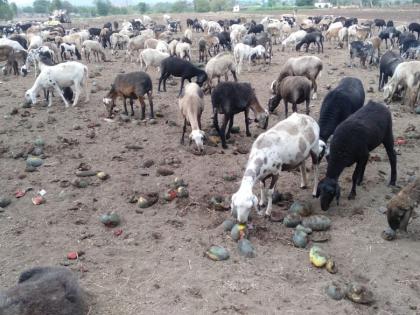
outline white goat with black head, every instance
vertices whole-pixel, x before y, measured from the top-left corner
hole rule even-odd
[[[262,207],[266,206],[265,214],[270,216],[272,208],[272,197],[279,175],[281,171],[289,171],[300,166],[301,176],[301,188],[307,188],[307,182],[305,162],[309,155],[312,159],[314,171],[314,181],[313,196],[315,196],[318,183],[318,166],[319,158],[325,149],[326,145],[322,140],[319,140],[319,127],[315,120],[309,116],[297,113],[293,113],[290,117],[278,123],[273,127],[259,136],[253,144],[247,165],[239,190],[232,196],[231,205],[232,214],[236,217],[239,222],[243,223],[247,221],[251,208],[255,208],[260,215],[264,214]],[[258,198],[254,195],[252,190],[254,185],[258,180],[261,184],[261,197],[258,204]],[[271,177],[271,183],[267,190],[265,183]]]

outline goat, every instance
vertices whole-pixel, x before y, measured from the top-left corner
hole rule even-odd
[[[88,314],[88,301],[86,292],[81,289],[78,283],[76,276],[68,269],[61,267],[36,267],[25,271],[19,276],[18,284],[0,293],[0,314],[5,315],[83,315]]]
[[[329,138],[340,124],[344,120],[363,106],[365,99],[365,94],[362,81],[354,77],[346,77],[341,79],[337,86],[326,95],[322,103],[318,122],[320,129],[320,139],[327,143]]]
[[[0,61],[7,61],[6,67],[5,69],[7,74],[7,68],[10,67],[10,71],[13,69],[15,75],[19,75],[19,62],[23,64],[24,64],[27,58],[27,52],[24,50],[16,50],[12,47],[8,45],[1,45],[0,43]],[[25,75],[24,71],[22,71],[23,75]]]
[[[225,76],[225,80],[228,81],[228,77],[227,74],[229,70],[232,74],[235,82],[237,82],[236,70],[236,66],[233,55],[230,53],[221,53],[210,59],[206,65],[205,70],[207,74],[208,78],[208,88],[211,93],[212,85],[213,87],[212,81],[216,76],[220,84],[220,78],[223,74]]]
[[[282,41],[282,51],[284,51],[288,44],[294,45],[297,44],[306,36],[307,32],[303,30],[299,30],[289,35],[286,39]]]
[[[90,62],[90,55],[92,52],[95,58],[95,61],[99,62],[101,60],[105,62],[106,60],[106,55],[103,48],[99,42],[92,40],[87,40],[83,42],[82,46],[82,50],[84,54],[86,59]]]
[[[396,155],[394,149],[394,143],[392,127],[392,118],[391,113],[384,104],[369,101],[367,104],[350,116],[337,127],[331,142],[329,159],[327,168],[326,177],[319,182],[316,196],[320,198],[322,210],[327,211],[333,199],[336,198],[338,206],[340,195],[340,187],[338,183],[339,177],[345,168],[357,163],[352,178],[352,187],[348,199],[351,200],[355,198],[356,194],[356,185],[361,185],[364,176],[365,168],[369,158],[369,152],[374,149],[382,143],[385,147],[390,162],[391,170],[391,174],[390,185],[395,185],[397,173],[396,168]]]
[[[234,48],[234,59],[237,66],[238,75],[241,71],[241,67],[243,63],[244,60],[248,60],[248,71],[250,71],[251,61],[251,60],[254,54],[258,57],[262,57],[266,58],[266,52],[265,48],[261,45],[255,46],[257,47],[252,47],[248,45],[242,43],[238,43]]]
[[[204,148],[203,145],[203,141],[205,137],[205,133],[201,129],[201,116],[204,109],[204,94],[200,87],[195,83],[188,83],[182,93],[179,99],[179,108],[182,115],[184,119],[183,131],[181,139],[181,144],[184,144],[184,137],[186,130],[187,124],[188,122],[191,126],[192,131],[189,138],[194,141],[199,151],[203,152]]]
[[[405,89],[405,95],[402,99],[402,104],[407,97],[409,107],[411,112],[414,112],[414,108],[418,97],[420,86],[420,61],[401,62],[395,69],[394,73],[391,79],[388,83],[384,88],[384,98],[386,103],[390,103],[394,94],[397,90],[398,86],[403,86]]]
[[[211,98],[213,109],[213,124],[221,139],[223,148],[227,148],[226,139],[230,139],[230,134],[233,123],[234,115],[244,111],[245,116],[246,134],[249,138],[251,135],[249,128],[249,122],[248,117],[250,108],[254,112],[255,120],[261,128],[266,129],[268,124],[268,111],[263,108],[258,101],[254,91],[249,83],[227,82],[222,82],[212,91]],[[221,128],[219,128],[218,119],[218,114],[224,114],[224,120]],[[228,122],[229,124],[228,130],[226,134],[226,129]]]
[[[370,57],[369,62],[369,64],[372,64],[373,60],[374,49],[372,44],[368,42],[357,41],[353,41],[353,42],[349,44],[349,50],[350,60],[349,64],[351,68],[353,66],[353,62],[354,57],[358,57],[362,66],[366,68],[366,62],[368,58],[369,57]]]
[[[147,35],[140,35],[130,39],[127,45],[127,49],[125,58],[124,59],[125,62],[128,56],[130,57],[130,62],[132,62],[133,53],[136,51],[138,52],[140,49],[144,49],[144,45],[146,40],[149,38],[151,38],[151,36]]]
[[[181,59],[188,59],[190,62],[191,60],[191,45],[187,43],[177,43],[175,50],[176,54],[177,57]]]
[[[207,80],[207,76],[206,72],[200,69],[189,62],[179,58],[175,57],[169,57],[162,60],[161,65],[161,75],[159,79],[158,91],[160,91],[161,84],[163,80],[163,91],[166,92],[166,81],[170,75],[177,77],[181,77],[181,84],[179,94],[180,95],[184,86],[184,82],[186,79],[190,82],[193,77],[197,77],[196,83],[201,87]]]
[[[259,135],[252,146],[246,168],[239,190],[232,195],[231,204],[231,211],[240,223],[245,223],[248,219],[251,208],[255,208],[258,214],[263,215],[263,209],[266,204],[265,215],[270,216],[272,208],[272,196],[281,171],[290,171],[298,167],[300,168],[301,176],[301,188],[307,188],[307,182],[305,161],[310,155],[312,159],[314,174],[314,182],[313,195],[315,195],[318,181],[318,157],[325,147],[325,144],[319,140],[319,128],[315,120],[309,116],[297,113],[293,113],[289,118],[281,121],[267,131]],[[259,201],[252,191],[254,185],[258,180],[261,184],[261,197]],[[266,180],[271,179],[268,189],[266,189]]]
[[[417,39],[420,39],[420,24],[415,22],[408,24],[408,30],[412,33],[417,32]]]
[[[321,72],[323,68],[322,61],[318,57],[314,56],[301,56],[303,57],[290,58],[286,61],[281,69],[278,77],[277,82],[281,82],[281,80],[288,76],[306,76],[312,82],[312,86],[314,93],[312,99],[317,99],[317,85],[316,80],[318,76]]]
[[[318,49],[318,53],[320,53],[320,47],[323,54],[323,37],[322,33],[318,32],[310,32],[312,33],[307,33],[303,39],[296,45],[296,51],[300,51],[301,47],[305,44],[306,44],[306,52],[308,52],[309,47],[311,43],[312,43],[316,44]]]
[[[81,60],[81,55],[76,45],[75,44],[65,43],[61,43],[60,45],[61,57],[62,61],[66,60],[68,59],[67,54],[68,54],[72,57],[75,55],[77,58],[77,60]]]
[[[378,91],[382,91],[384,86],[384,85],[388,83],[388,78],[393,76],[394,73],[397,66],[402,62],[403,62],[403,58],[397,53],[392,51],[388,51],[381,57],[379,65],[379,82]]]
[[[145,65],[144,71],[147,71],[148,67],[151,66],[159,68],[161,63],[163,59],[169,57],[169,53],[164,53],[157,50],[148,48],[149,49],[144,49],[140,54],[140,55],[141,68],[143,68],[143,62]]]
[[[274,81],[272,85],[273,89],[274,96],[271,97],[268,104],[269,111],[273,112],[283,98],[285,106],[285,116],[287,119],[288,113],[288,102],[292,103],[292,108],[293,112],[297,112],[297,105],[305,101],[306,103],[306,114],[309,115],[310,95],[312,87],[311,81],[304,76],[288,76],[283,79],[279,82]]]
[[[115,79],[109,91],[103,100],[104,105],[111,119],[115,105],[115,100],[118,96],[123,98],[125,114],[128,115],[126,100],[128,97],[130,100],[131,112],[131,116],[134,116],[133,98],[137,98],[141,106],[142,113],[141,114],[141,120],[145,119],[146,106],[144,100],[144,95],[147,94],[150,108],[150,117],[154,118],[152,95],[153,89],[151,78],[148,74],[142,71],[138,71],[125,74],[118,74]]]

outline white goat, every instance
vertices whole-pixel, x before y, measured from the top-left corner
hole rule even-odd
[[[237,81],[236,72],[236,66],[234,58],[232,54],[227,52],[223,52],[210,59],[206,65],[205,70],[208,76],[208,85],[210,92],[213,85],[212,79],[217,78],[219,84],[221,76],[225,76],[226,81],[229,79],[227,74],[230,70],[236,82]]]
[[[192,43],[192,30],[190,29],[186,29],[184,33],[184,37],[191,41]]]
[[[190,44],[186,43],[182,43],[178,42],[176,46],[175,51],[177,56],[182,59],[186,59],[191,60],[191,48]]]
[[[238,43],[234,48],[234,59],[237,66],[237,70],[238,74],[241,72],[241,67],[243,63],[244,60],[248,60],[248,71],[250,71],[251,61],[251,57],[256,54],[257,58],[265,56],[266,52],[265,48],[261,45],[255,46],[257,47],[252,47],[248,45],[242,43]]]
[[[31,37],[29,46],[28,47],[28,51],[32,49],[35,49],[41,47],[43,43],[43,41],[42,37],[38,35],[35,35]]]
[[[111,55],[118,54],[118,53],[116,50],[117,47],[124,49],[124,45],[125,47],[128,43],[130,39],[129,36],[122,34],[118,33],[114,33],[110,36],[111,50]]]
[[[239,190],[232,196],[231,205],[232,214],[236,217],[239,222],[244,223],[247,221],[251,208],[255,208],[261,216],[263,213],[262,207],[266,206],[265,214],[270,216],[272,208],[272,197],[279,175],[281,171],[289,171],[300,166],[301,176],[301,188],[307,187],[305,160],[311,155],[314,172],[314,186],[312,194],[315,196],[318,183],[318,160],[321,152],[325,150],[325,143],[319,139],[319,127],[316,121],[309,116],[297,113],[293,113],[289,118],[281,121],[267,131],[259,135],[252,146],[246,169]],[[261,184],[261,197],[258,204],[258,198],[254,195],[252,190],[254,185],[258,180]],[[270,188],[266,188],[265,183],[268,178],[271,178]]]
[[[69,105],[63,94],[62,89],[66,87],[74,87],[75,91],[75,97],[72,106],[76,106],[81,93],[84,89],[86,96],[85,102],[89,102],[89,93],[87,88],[88,70],[87,66],[75,61],[67,62],[52,66],[43,65],[41,71],[34,84],[30,89],[26,91],[25,96],[26,100],[32,102],[32,104],[36,104],[38,95],[42,89],[53,90],[62,98],[66,107],[70,106]],[[52,97],[49,97],[49,102],[48,106],[51,106],[52,102]]]
[[[130,57],[130,61],[132,62],[132,58],[135,51],[139,52],[140,49],[144,49],[144,45],[146,40],[149,38],[152,38],[148,35],[140,35],[130,39],[128,43],[127,48],[125,59],[126,60],[128,56]]]
[[[65,43],[65,42],[60,44],[60,49],[61,53],[60,53],[62,61],[66,60],[68,59],[68,55],[70,55],[71,59],[74,56],[76,56],[77,60],[81,60],[81,55],[78,49],[76,44]]]
[[[282,50],[283,52],[288,45],[289,45],[293,46],[292,47],[301,42],[302,39],[306,36],[307,32],[303,30],[299,30],[299,31],[294,32],[288,36],[285,40],[282,41]]]
[[[208,29],[208,34],[215,33],[219,33],[223,31],[223,29],[217,22],[213,21],[209,21],[207,25]]]
[[[0,45],[6,45],[11,47],[16,51],[26,51],[17,41],[11,40],[7,38],[0,38]]]
[[[189,137],[191,144],[192,139],[196,145],[198,150],[201,152],[204,150],[203,141],[205,137],[205,133],[201,129],[201,116],[204,109],[204,94],[200,87],[195,83],[188,83],[181,94],[179,101],[179,107],[182,115],[184,119],[184,124],[183,131],[181,139],[181,144],[185,143],[184,142],[184,137],[186,130],[187,124],[188,122],[191,126],[192,131]]]
[[[106,55],[104,50],[102,46],[98,41],[90,40],[85,40],[82,45],[82,51],[89,63],[90,61],[90,54],[93,53],[95,60],[95,61],[99,62],[102,58],[102,61],[106,61]]]
[[[143,50],[140,54],[140,60],[142,70],[143,68],[143,62],[145,65],[144,71],[148,72],[147,71],[148,67],[151,66],[159,68],[162,60],[168,57],[169,57],[169,53],[165,53],[161,52],[156,49],[152,49],[148,48]]]

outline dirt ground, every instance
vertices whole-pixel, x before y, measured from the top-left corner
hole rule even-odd
[[[243,115],[237,115],[235,123],[241,130],[227,150],[207,146],[207,154],[202,156],[192,154],[188,147],[179,144],[182,128],[177,99],[179,83],[175,86],[168,85],[168,92],[157,94],[158,72],[150,70],[154,85],[154,107],[163,114],[154,125],[138,121],[139,107],[135,108],[137,116],[128,123],[119,120],[107,121],[102,99],[117,73],[140,70],[140,65],[123,62],[122,57],[111,57],[112,63],[89,64],[89,72],[95,76],[89,80],[89,86],[96,84],[98,90],[86,105],[83,98],[78,107],[65,109],[62,102],[56,97],[51,108],[39,104],[28,109],[22,108],[24,92],[34,83],[33,72],[26,77],[0,76],[0,162],[1,170],[0,195],[11,196],[12,202],[0,215],[0,282],[2,288],[12,287],[23,270],[39,265],[64,265],[79,274],[81,285],[96,296],[91,314],[341,314],[420,314],[420,222],[418,218],[412,221],[407,235],[400,234],[394,242],[384,241],[379,234],[387,225],[385,215],[378,210],[398,191],[387,186],[390,169],[386,153],[382,146],[372,152],[373,159],[368,164],[364,183],[358,190],[356,200],[348,201],[352,168],[346,169],[340,179],[343,197],[340,204],[323,213],[317,200],[312,199],[310,189],[299,190],[299,172],[283,173],[279,179],[278,191],[292,193],[294,200],[308,200],[317,212],[325,214],[332,219],[331,240],[320,245],[337,261],[338,273],[334,275],[310,265],[308,249],[297,249],[291,244],[292,229],[253,214],[253,227],[250,238],[258,253],[254,259],[246,259],[238,255],[237,245],[219,225],[230,216],[230,211],[216,211],[208,207],[208,198],[218,194],[229,198],[238,189],[248,155],[237,153],[236,146],[249,149],[255,136],[262,132],[255,124],[251,125],[252,139],[244,135]],[[362,79],[366,92],[371,86],[374,93],[366,93],[366,100],[382,101],[382,94],[377,92],[379,69],[348,68],[345,64],[348,58],[346,50],[334,49],[330,43],[326,43],[324,53],[317,55],[323,60],[324,70],[319,82],[318,100],[312,101],[311,115],[317,119],[322,100],[327,92],[327,85],[334,87],[343,76],[354,76]],[[404,136],[408,144],[398,146],[398,185],[403,186],[410,176],[419,174],[420,115],[411,114],[397,102],[390,105],[394,119],[394,136]],[[246,69],[239,76],[240,81],[251,82],[261,103],[265,106],[270,96],[269,87],[287,57],[304,54],[289,50],[283,53],[275,45],[272,66],[254,65],[249,73]],[[165,204],[160,201],[150,208],[142,209],[129,202],[130,197],[149,192],[164,193],[175,177],[182,177],[188,184],[190,198]],[[334,301],[325,294],[324,288],[333,281],[343,284],[354,281],[367,285],[374,293],[375,303],[370,306],[359,305],[346,300]],[[382,17],[409,22],[419,17],[418,12],[387,10],[350,10],[331,13],[366,18]],[[36,172],[25,172],[26,162],[22,156],[39,136],[45,140],[44,163]],[[83,189],[69,185],[81,163],[110,174],[108,181],[87,178],[90,185]],[[230,252],[230,260],[215,263],[202,255],[212,244],[224,245]],[[99,220],[100,215],[115,210],[122,218],[122,235],[114,236],[115,228],[104,227]],[[206,133],[211,130],[211,97],[207,95],[203,123]],[[38,206],[32,205],[31,198],[42,189],[46,191],[46,203]],[[155,172],[162,162],[175,173],[171,177],[158,177]],[[284,117],[282,104],[270,119],[270,127]],[[84,251],[77,261],[67,261],[66,254],[71,251]],[[24,197],[17,199],[13,196],[16,190],[33,187]],[[107,19],[94,19],[82,22],[94,26],[100,26]],[[225,173],[235,173],[239,178],[232,182],[222,180]],[[149,168],[143,167],[143,162],[150,159],[155,163]],[[283,207],[275,206],[275,211],[287,211],[287,202]],[[404,132],[411,124],[418,129],[413,132]],[[324,160],[320,173],[321,177],[325,175],[326,164]],[[195,48],[192,61],[197,62],[198,52]],[[12,108],[18,108],[18,113],[11,116]],[[137,150],[130,149],[130,145],[142,146]],[[187,15],[180,15],[184,25]],[[199,35],[194,33],[195,47]],[[304,105],[297,108],[303,113]]]

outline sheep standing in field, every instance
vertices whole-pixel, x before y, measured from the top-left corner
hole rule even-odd
[[[235,82],[237,82],[236,70],[236,66],[233,55],[231,53],[227,53],[223,52],[225,53],[221,53],[210,59],[206,65],[205,70],[208,76],[208,88],[210,92],[213,86],[213,79],[216,78],[218,79],[219,84],[221,76],[225,75],[225,81],[228,81],[228,72],[230,71],[232,74]]]
[[[102,46],[99,42],[92,40],[87,40],[83,42],[82,47],[82,52],[84,53],[85,59],[87,59],[89,63],[91,62],[90,57],[91,53],[93,53],[96,62],[105,61],[106,61],[106,55],[104,50]]]
[[[201,116],[204,109],[204,94],[200,87],[195,83],[189,83],[181,93],[179,100],[179,108],[184,119],[183,133],[181,139],[181,144],[184,144],[184,137],[188,122],[191,126],[192,131],[189,137],[191,144],[192,139],[201,153],[204,150],[203,141],[205,137],[205,133],[201,129]]]
[[[124,61],[126,61],[127,57],[130,57],[130,62],[132,62],[132,57],[134,56],[134,52],[139,52],[140,49],[144,49],[144,45],[146,40],[149,38],[152,38],[148,35],[140,35],[130,39],[127,45],[127,49],[125,59],[124,57]]]
[[[295,45],[297,44],[306,36],[307,32],[303,30],[299,30],[289,35],[286,39],[282,41],[282,51],[284,51],[287,46],[290,45]]]
[[[5,315],[87,315],[89,310],[87,295],[80,287],[75,276],[68,269],[61,267],[36,267],[23,272],[20,276],[17,285],[4,291],[0,292],[0,314]]]
[[[239,222],[244,223],[247,221],[252,207],[262,216],[265,207],[265,215],[270,216],[272,208],[272,196],[281,171],[290,171],[298,167],[300,168],[301,176],[301,188],[307,188],[307,182],[305,161],[310,155],[312,159],[314,174],[314,182],[313,195],[315,195],[318,182],[318,157],[325,148],[325,143],[319,140],[319,128],[315,120],[306,115],[294,113],[288,118],[283,120],[267,131],[258,136],[252,146],[246,168],[239,190],[232,196],[231,207],[232,214],[236,217]],[[254,195],[252,190],[254,185],[259,180],[261,184],[261,196],[260,200]],[[271,179],[268,189],[266,187],[266,180]]]
[[[191,58],[191,48],[190,44],[186,43],[177,43],[175,50],[176,54],[176,56],[182,59],[188,59],[190,62]]]
[[[254,47],[241,43],[238,43],[234,48],[234,56],[235,62],[237,66],[237,70],[238,74],[241,72],[241,68],[244,61],[245,60],[249,61],[248,62],[248,71],[250,71],[251,61],[252,57],[260,58],[263,57],[265,62],[266,58],[266,49],[261,45]]]
[[[148,48],[149,49],[144,49],[140,54],[140,60],[142,70],[143,68],[143,62],[145,65],[144,71],[148,72],[147,71],[150,65],[151,66],[158,68],[158,70],[163,59],[169,57],[169,53],[164,53],[157,50]]]
[[[117,33],[113,33],[110,37],[111,49],[111,53],[112,55],[116,54],[117,55],[118,54],[117,49],[123,49],[127,46],[130,39],[129,36]]]
[[[168,47],[170,55],[171,56],[176,56],[176,47],[179,42],[178,40],[173,40],[169,42]]]
[[[191,29],[186,29],[184,33],[184,37],[187,38],[191,43],[192,41],[192,33]]]

